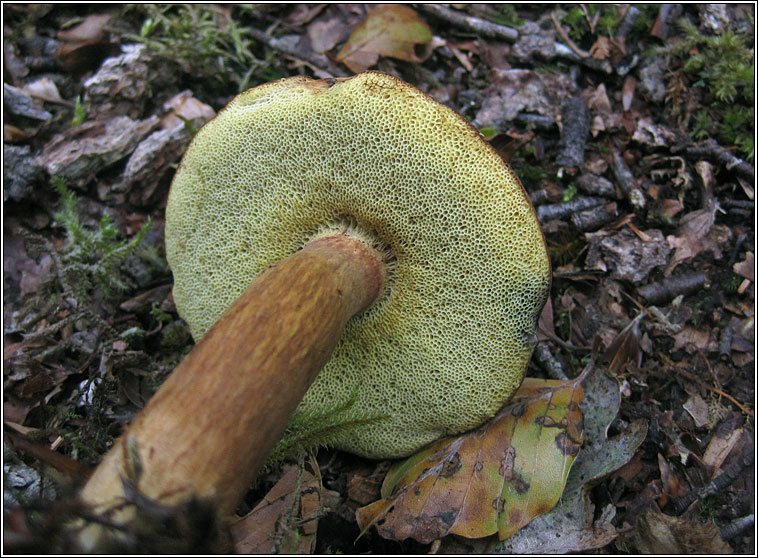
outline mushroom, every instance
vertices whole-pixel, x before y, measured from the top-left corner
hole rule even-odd
[[[346,78],[315,80],[300,76],[264,84],[239,95],[196,134],[174,178],[166,212],[166,251],[174,277],[174,300],[198,344],[168,379],[106,457],[83,491],[83,498],[104,512],[124,497],[124,479],[130,478],[143,495],[171,505],[193,497],[211,501],[222,514],[230,514],[288,426],[274,453],[282,456],[293,444],[330,446],[370,458],[396,458],[408,455],[436,439],[477,427],[493,415],[520,385],[535,342],[536,321],[549,291],[550,267],[544,239],[528,196],[509,166],[462,117],[407,83],[377,71]]]

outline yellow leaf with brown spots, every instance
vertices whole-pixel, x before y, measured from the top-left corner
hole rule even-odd
[[[501,540],[508,538],[536,517],[552,509],[560,498],[571,466],[582,444],[583,422],[580,406],[584,394],[578,379],[568,382],[527,378],[513,398],[493,419],[481,427],[458,437],[441,440],[391,468],[384,481],[380,500],[357,510],[357,518],[363,533],[374,524],[382,537],[399,541],[410,537],[427,544],[450,533],[474,539],[498,533]]]

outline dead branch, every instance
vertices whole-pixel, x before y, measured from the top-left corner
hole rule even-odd
[[[717,144],[715,140],[709,139],[704,144],[697,146],[690,146],[685,148],[684,153],[688,159],[697,160],[706,160],[716,164],[723,165],[727,170],[731,170],[738,176],[751,182],[755,182],[755,176],[754,167],[745,161],[734,156],[726,149]]]
[[[692,272],[670,277],[659,282],[646,285],[637,289],[638,294],[644,298],[649,304],[661,304],[673,299],[680,295],[686,295],[691,294],[703,288],[705,283],[705,274],[701,271]]]
[[[706,498],[718,493],[727,487],[739,477],[744,470],[752,466],[754,462],[754,456],[752,451],[747,451],[741,458],[737,460],[728,467],[708,485],[698,490],[693,490],[676,503],[677,514],[680,514],[687,510],[693,503],[699,499]]]
[[[444,7],[438,4],[417,4],[415,7],[437,18],[445,21],[462,29],[473,32],[480,36],[493,39],[501,39],[510,42],[514,42],[518,40],[519,36],[519,32],[515,29],[502,25],[497,24],[478,18],[466,15]]]
[[[590,209],[572,214],[570,218],[571,222],[576,229],[583,232],[597,230],[606,224],[611,223],[618,215],[617,204],[614,202],[600,206],[597,206]]]
[[[542,223],[555,219],[561,219],[567,217],[573,213],[598,206],[603,205],[606,200],[599,198],[579,196],[567,202],[552,204],[542,205],[537,208],[538,220]]]
[[[537,344],[535,348],[534,355],[538,363],[545,371],[550,378],[560,380],[568,380],[568,376],[564,372],[562,364],[551,352],[546,342],[542,341]]]

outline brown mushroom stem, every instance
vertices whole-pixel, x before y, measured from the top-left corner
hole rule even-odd
[[[82,491],[82,498],[102,514],[124,502],[124,479],[132,481],[140,493],[163,504],[174,505],[193,497],[210,501],[222,516],[232,513],[283,431],[303,396],[327,361],[348,319],[373,304],[382,289],[385,271],[380,257],[372,248],[350,236],[337,234],[316,239],[299,251],[264,271],[224,314],[170,376],[110,451]],[[109,518],[123,524],[135,514],[129,505]]]

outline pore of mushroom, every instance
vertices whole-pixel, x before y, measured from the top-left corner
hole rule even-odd
[[[198,339],[259,272],[300,248],[307,238],[336,220],[349,218],[389,247],[394,257],[393,286],[382,302],[349,321],[327,365],[309,390],[293,418],[301,439],[310,437],[348,451],[375,458],[401,457],[442,436],[475,427],[494,414],[519,384],[532,350],[536,319],[548,291],[549,265],[541,232],[531,204],[513,172],[460,116],[412,87],[386,75],[371,71],[349,79],[329,81],[292,78],[263,85],[237,97],[197,135],[174,181],[167,211],[167,255],[175,277],[174,295],[177,307]],[[334,408],[342,408],[342,425],[329,424],[328,415]],[[321,424],[329,425],[328,437],[318,435]]]
[[[494,415],[520,384],[535,342],[536,322],[549,290],[550,267],[543,237],[531,203],[512,170],[465,120],[417,89],[385,73],[369,72],[343,79],[313,80],[301,76],[264,84],[236,97],[194,137],[173,182],[166,213],[166,250],[175,281],[174,297],[179,314],[187,321],[201,351],[231,352],[236,345],[246,350],[239,324],[228,330],[230,311],[261,277],[269,277],[294,257],[328,258],[331,244],[340,252],[329,268],[314,260],[313,278],[286,277],[287,287],[275,287],[255,303],[259,306],[282,302],[283,307],[262,310],[248,344],[277,347],[262,353],[289,358],[308,351],[311,330],[330,319],[331,307],[348,307],[343,328],[335,335],[333,349],[319,349],[308,365],[319,369],[302,381],[289,380],[299,365],[281,365],[260,393],[242,387],[259,373],[227,359],[213,381],[225,387],[192,395],[207,403],[228,393],[223,409],[241,420],[269,402],[295,398],[287,435],[276,451],[285,452],[288,439],[306,445],[325,444],[370,458],[394,458],[408,455],[433,440],[476,427]],[[335,291],[335,301],[299,311],[311,298],[312,292]],[[321,290],[337,270],[347,269],[355,278]],[[192,416],[189,428],[208,429],[203,436],[229,435]],[[182,413],[181,407],[204,408],[183,402],[163,414]],[[213,356],[193,366],[213,369]],[[163,418],[178,426],[186,417]],[[250,477],[261,461],[241,472]],[[295,328],[283,347],[275,344]],[[278,327],[276,334],[264,335],[268,327]],[[291,385],[306,384],[288,396]],[[219,489],[202,488],[205,496]],[[354,294],[358,303],[343,302]],[[363,297],[351,291],[372,291]]]

